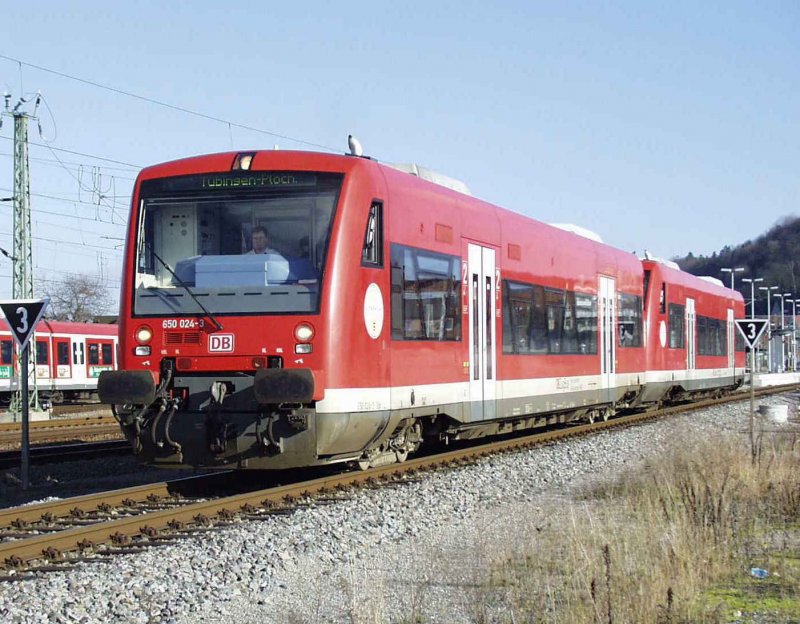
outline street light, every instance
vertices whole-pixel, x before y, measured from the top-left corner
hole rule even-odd
[[[789,343],[790,350],[789,355],[789,359],[791,370],[795,373],[797,366],[796,339],[796,304],[799,299],[786,299],[787,302],[792,304],[792,331]]]
[[[742,267],[735,268],[721,268],[721,272],[727,272],[731,274],[731,290],[734,290],[734,277],[736,272],[744,272],[746,268]]]
[[[768,372],[772,373],[772,359],[771,336],[771,316],[770,305],[771,301],[770,292],[772,290],[777,290],[779,286],[771,286],[769,287],[759,287],[759,290],[763,290],[766,291],[767,305],[767,318],[768,322],[767,329],[768,363]]]
[[[755,319],[755,295],[754,297],[755,283],[758,282],[763,282],[765,278],[742,278],[742,282],[749,282],[751,286],[751,318]]]
[[[785,341],[783,331],[785,327],[784,314],[784,298],[787,296],[791,296],[791,293],[773,293],[773,296],[779,297],[781,300],[781,353],[780,368],[779,372],[784,372],[785,368],[785,350],[784,345]]]

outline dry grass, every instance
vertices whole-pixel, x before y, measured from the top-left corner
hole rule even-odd
[[[704,597],[706,590],[749,569],[754,553],[751,545],[790,527],[800,519],[800,442],[792,436],[765,438],[757,461],[752,461],[749,448],[724,438],[683,445],[641,470],[589,492],[582,503],[564,511],[561,524],[539,532],[513,554],[495,565],[492,583],[495,595],[505,601],[513,615],[494,621],[571,623],[580,622],[678,622],[719,621],[720,611]]]

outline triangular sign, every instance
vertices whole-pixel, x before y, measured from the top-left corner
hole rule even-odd
[[[0,307],[19,347],[19,351],[24,351],[35,328],[49,303],[49,299],[8,300],[0,301]]]
[[[748,346],[752,349],[758,341],[768,324],[768,319],[736,319],[735,322],[738,329]]]

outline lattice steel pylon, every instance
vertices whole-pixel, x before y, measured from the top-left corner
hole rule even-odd
[[[25,100],[21,99],[13,110],[9,110],[6,97],[6,114],[14,118],[14,133],[13,242],[14,246],[12,278],[12,299],[34,299],[34,291],[29,166],[28,147],[28,120],[35,116],[35,107],[33,115],[19,111]],[[28,371],[22,371],[20,366],[20,375],[28,374],[28,397],[22,397],[19,383],[11,408],[19,414],[23,400],[27,400],[31,410],[40,410],[36,374],[36,343],[33,335],[29,343]],[[40,100],[37,96],[36,108]]]

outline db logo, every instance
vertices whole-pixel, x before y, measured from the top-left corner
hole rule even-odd
[[[233,352],[234,348],[234,334],[211,334],[209,338],[208,348],[209,352]]]

